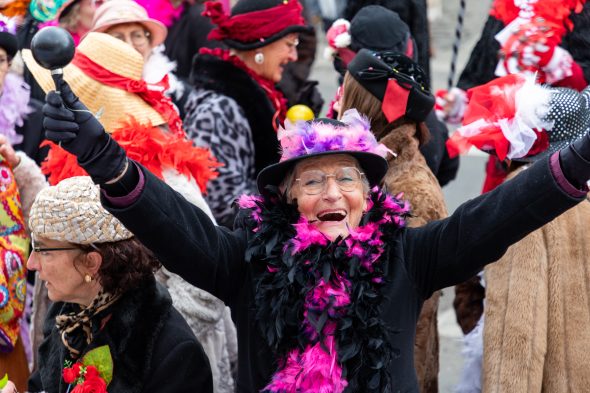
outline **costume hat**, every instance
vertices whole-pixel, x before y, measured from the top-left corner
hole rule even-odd
[[[369,5],[360,9],[350,22],[344,19],[339,19],[334,22],[326,34],[329,46],[327,53],[334,58],[334,67],[342,76],[346,71],[347,67],[350,62],[361,49],[368,49],[374,51],[392,51],[402,53],[415,60],[417,59],[417,53],[409,28],[396,12],[378,5]]]
[[[164,115],[169,114],[168,108],[161,108],[162,114],[156,109],[152,102],[146,101],[143,97],[149,99],[153,96],[156,103],[163,105],[169,102],[169,108],[174,111],[173,107],[169,99],[165,97],[163,93],[165,89],[163,85],[149,85],[142,80],[143,58],[140,54],[124,42],[106,34],[93,32],[88,34],[76,49],[74,61],[64,68],[64,78],[78,97],[98,118],[108,132],[112,132],[128,114],[133,115],[138,121],[155,126],[161,125],[166,123]],[[35,61],[30,50],[23,50],[23,59],[28,68],[45,92],[53,90],[55,86],[49,70],[42,67]],[[101,75],[105,75],[105,69],[111,81],[117,80],[120,87],[115,87],[99,80]]]
[[[220,2],[209,1],[205,3],[204,16],[208,16],[217,27],[209,33],[208,39],[222,41],[231,48],[242,50],[250,50],[265,46],[289,34],[311,31],[312,27],[306,25],[301,13],[303,8],[298,0],[239,0],[231,10],[231,15],[226,15]]]
[[[128,23],[137,23],[142,25],[150,34],[150,41],[152,46],[157,46],[164,42],[167,35],[167,29],[165,25],[159,21],[149,17],[145,8],[132,0],[118,0],[114,1],[109,1],[101,5],[95,12],[91,31],[98,32],[105,32],[110,28],[116,25]]]
[[[115,242],[131,238],[133,234],[125,228],[121,222],[102,207],[100,200],[100,193],[99,186],[94,184],[90,178],[86,176],[67,178],[54,186],[48,187],[40,191],[36,197],[30,211],[29,226],[34,237],[37,238],[41,237],[53,240],[68,242],[75,244],[86,244]]]
[[[359,83],[374,96],[382,102],[382,110],[388,121],[392,122],[403,116],[407,117],[417,122],[423,122],[431,111],[434,105],[435,100],[428,89],[427,77],[421,67],[405,55],[395,52],[375,52],[365,49],[361,49],[349,65],[348,70],[355,80]]]
[[[468,150],[472,146],[490,154],[494,154],[501,160],[509,159],[514,161],[531,162],[545,157],[565,147],[575,140],[586,134],[590,128],[590,87],[581,92],[571,89],[536,85],[532,76],[526,77],[520,74],[512,74],[492,81],[484,85],[468,90],[469,104],[464,114],[463,126],[457,129],[447,142],[447,148],[451,158]]]
[[[341,121],[329,119],[318,119],[310,122],[300,121],[293,123],[286,121],[285,128],[281,128],[277,134],[281,145],[282,155],[280,162],[264,168],[258,175],[257,182],[259,192],[263,193],[268,185],[279,186],[289,171],[300,161],[308,158],[336,154],[343,154],[350,155],[357,159],[363,171],[371,186],[378,185],[388,170],[388,165],[385,156],[393,153],[382,144],[378,143],[370,128],[370,123],[368,119],[360,115],[354,108],[345,112]]]

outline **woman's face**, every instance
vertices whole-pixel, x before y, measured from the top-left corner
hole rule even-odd
[[[0,92],[2,91],[4,82],[7,74],[10,67],[10,63],[9,58],[7,53],[4,49],[0,47]]]
[[[356,160],[350,156],[344,154],[305,159],[294,167],[294,182],[291,187],[291,197],[297,200],[298,211],[309,221],[313,223],[322,233],[333,240],[340,236],[346,237],[349,233],[349,228],[356,228],[359,224],[366,207],[367,197],[360,174],[360,169]],[[319,181],[321,173],[327,175],[323,184]],[[318,192],[315,196],[308,194],[311,186],[313,193]]]
[[[92,0],[80,0],[79,17],[79,26],[80,30],[87,32],[92,28],[94,15],[96,7],[96,3]]]
[[[298,34],[292,33],[264,47],[248,52],[249,61],[247,62],[248,66],[261,76],[274,82],[277,83],[281,80],[285,65],[291,62],[296,61],[298,57],[297,52],[298,38]],[[259,64],[254,61],[254,56],[258,53],[264,54],[264,60],[262,64]]]
[[[38,272],[38,278],[44,281],[47,289],[49,299],[54,302],[65,302],[89,305],[101,288],[96,279],[89,283],[85,281],[86,273],[95,278],[98,267],[85,263],[88,255],[71,243],[39,238],[34,240],[33,250],[27,262],[27,268]]]
[[[105,32],[114,37],[123,41],[132,46],[143,56],[144,60],[148,58],[151,52],[152,48],[149,37],[149,33],[140,23],[122,23],[111,27]]]

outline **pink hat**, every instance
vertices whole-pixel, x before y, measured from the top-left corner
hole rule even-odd
[[[149,18],[147,11],[143,7],[132,0],[117,0],[105,2],[97,9],[94,15],[92,31],[97,32],[105,32],[111,27],[119,24],[132,23],[138,23],[144,26],[150,33],[151,43],[154,47],[164,42],[167,35],[167,27],[156,19]]]

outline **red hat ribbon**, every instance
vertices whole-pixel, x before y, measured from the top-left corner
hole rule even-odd
[[[405,115],[407,107],[410,89],[406,88],[399,84],[397,80],[391,77],[388,81],[381,108],[386,117],[388,122],[392,122]]]
[[[297,25],[305,25],[305,21],[301,15],[302,7],[300,3],[296,0],[284,0],[282,3],[274,7],[258,11],[250,12],[233,16],[228,16],[224,11],[221,3],[209,1],[205,3],[205,11],[201,14],[210,18],[217,27],[210,32],[207,38],[211,40],[217,40],[230,39],[242,42],[249,42],[266,39],[290,26]]]
[[[168,124],[171,132],[178,135],[185,136],[182,126],[182,122],[170,98],[163,93],[169,88],[168,78],[167,74],[158,84],[149,84],[143,80],[137,80],[128,78],[115,73],[101,66],[82,53],[77,51],[72,62],[76,66],[93,79],[103,84],[124,90],[130,93],[136,94],[157,111],[164,119]]]

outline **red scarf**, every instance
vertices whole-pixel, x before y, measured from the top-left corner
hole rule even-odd
[[[276,89],[274,82],[257,74],[252,70],[240,59],[236,56],[230,54],[229,50],[225,50],[220,48],[208,49],[210,48],[201,48],[199,53],[217,57],[224,61],[228,62],[247,73],[264,91],[275,109],[272,121],[275,132],[278,128],[278,126],[283,124],[286,117],[287,107],[287,100],[280,91]]]

